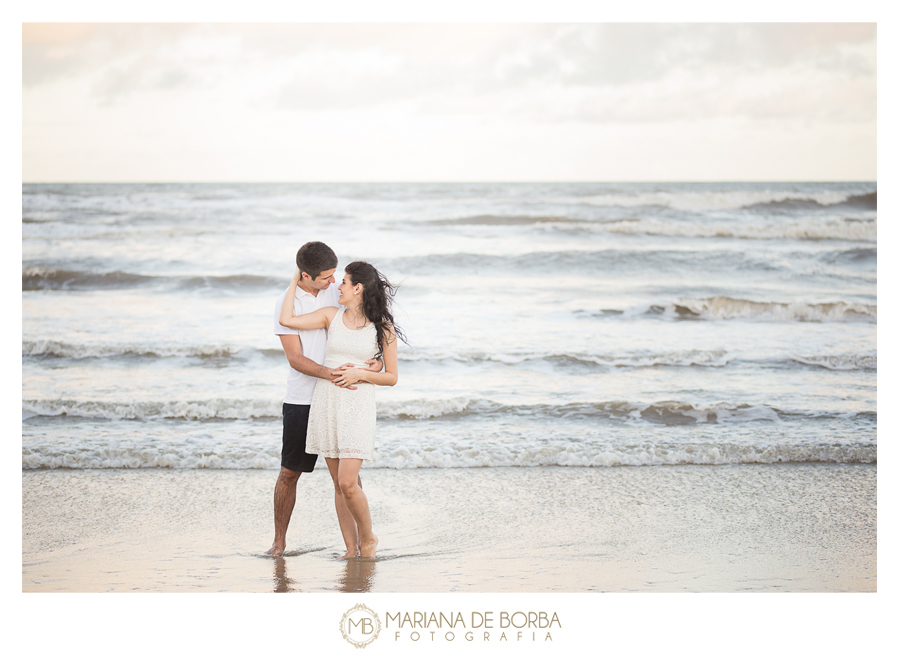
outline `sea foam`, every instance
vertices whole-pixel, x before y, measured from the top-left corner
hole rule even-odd
[[[365,464],[367,469],[479,468],[504,467],[593,467],[805,463],[807,462],[877,464],[877,450],[873,444],[854,445],[820,444],[745,445],[733,443],[657,444],[652,443],[585,445],[559,441],[543,445],[523,445],[485,441],[477,444],[448,440],[438,445],[380,445],[376,447],[373,462]],[[46,445],[23,445],[22,469],[145,469],[253,469],[276,470],[281,463],[278,447],[223,445],[203,448],[195,444],[163,445],[118,441],[114,444],[74,446]],[[325,468],[321,459],[318,468]]]

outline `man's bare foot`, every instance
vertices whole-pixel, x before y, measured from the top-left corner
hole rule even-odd
[[[280,546],[274,543],[271,548],[262,555],[270,557],[281,557],[285,550],[285,546]]]
[[[365,558],[376,558],[376,551],[378,543],[378,538],[373,535],[371,540],[365,542],[361,542],[360,549],[360,557]]]

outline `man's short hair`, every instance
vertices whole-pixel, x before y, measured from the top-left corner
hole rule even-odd
[[[301,272],[305,272],[313,279],[318,278],[323,270],[336,269],[338,262],[337,256],[334,251],[324,243],[315,241],[306,243],[298,250],[296,258],[296,263]]]

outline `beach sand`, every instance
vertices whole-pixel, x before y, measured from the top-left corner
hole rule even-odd
[[[272,544],[272,494],[276,470],[24,470],[22,476],[22,592],[497,592],[876,592],[876,465],[783,464],[763,465],[588,468],[573,467],[391,470],[362,470],[380,546],[377,560],[340,560],[343,548],[333,509],[333,487],[325,469],[301,476],[285,557],[276,559],[259,556]]]

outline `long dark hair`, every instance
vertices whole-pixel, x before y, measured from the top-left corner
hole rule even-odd
[[[391,309],[391,305],[398,286],[392,285],[385,276],[369,263],[364,261],[354,261],[345,267],[345,272],[349,275],[352,285],[362,284],[363,288],[362,310],[366,318],[376,326],[378,352],[375,357],[380,358],[383,354],[388,337],[387,332],[392,328],[397,338],[408,344],[405,336],[401,329],[395,324]]]

